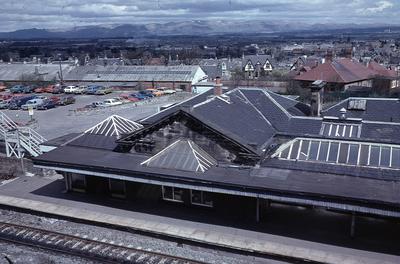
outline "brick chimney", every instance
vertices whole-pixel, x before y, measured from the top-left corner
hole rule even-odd
[[[218,96],[222,95],[222,86],[221,79],[220,77],[216,77],[215,81],[214,90],[214,96]]]
[[[311,91],[311,101],[310,105],[311,109],[311,115],[314,116],[320,116],[320,113],[322,109],[322,96],[325,85],[326,87],[326,82],[325,82],[321,80],[317,80],[312,83],[310,87]]]

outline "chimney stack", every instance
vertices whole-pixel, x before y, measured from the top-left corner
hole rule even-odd
[[[216,77],[215,81],[214,90],[214,96],[218,96],[222,95],[222,86],[221,79],[220,77]]]
[[[326,53],[325,60],[325,62],[332,62],[333,60],[333,51],[329,49],[328,49]]]
[[[320,116],[320,113],[322,109],[322,96],[325,85],[326,87],[326,82],[325,82],[321,80],[317,80],[312,83],[310,87],[311,91],[311,104],[310,102],[311,110],[311,115],[314,116]]]

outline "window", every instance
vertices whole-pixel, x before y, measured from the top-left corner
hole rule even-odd
[[[321,162],[340,164],[378,167],[400,169],[400,146],[398,145],[361,142],[338,140],[333,140],[310,138],[297,138],[282,145],[272,156],[281,159]]]
[[[162,191],[163,199],[165,200],[177,202],[183,202],[183,192],[184,190],[180,188],[172,187],[162,186]]]
[[[191,203],[195,205],[205,206],[208,207],[213,207],[213,202],[211,193],[202,191],[192,190],[191,191]]]
[[[359,149],[359,145],[354,144],[350,144],[349,147],[348,161],[346,162],[349,164],[356,165],[358,163]]]
[[[83,192],[85,192],[86,186],[86,179],[85,175],[78,174],[74,173],[71,173],[70,176],[70,189],[74,191]]]
[[[326,161],[327,159],[329,143],[327,142],[321,142],[320,150],[319,153],[318,157],[318,161]]]
[[[127,197],[126,196],[126,190],[125,181],[121,180],[111,179],[109,179],[109,190],[111,194],[112,197],[123,198]]]

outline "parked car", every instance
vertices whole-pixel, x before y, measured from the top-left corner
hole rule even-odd
[[[79,89],[79,87],[74,85],[69,85],[71,86],[68,86],[64,89],[64,93],[69,94],[75,93],[75,91]]]
[[[46,99],[48,100],[44,100],[42,104],[38,106],[37,107],[38,110],[47,110],[53,108],[57,107],[56,106],[56,104],[53,100],[49,99]]]
[[[9,99],[7,100],[1,100],[0,103],[0,109],[7,109],[9,106],[11,100]]]
[[[11,94],[2,94],[1,96],[0,94],[0,98],[3,100],[8,100],[12,98],[14,96]]]
[[[94,85],[90,85],[92,86],[88,86],[88,88],[87,88],[85,93],[88,94],[95,94],[97,90],[98,90],[102,88],[102,86]]]
[[[59,96],[51,96],[49,99],[53,101],[57,106],[58,102],[59,104],[60,98]]]
[[[124,94],[126,93],[122,94],[119,96],[125,100],[129,101],[130,102],[135,102],[139,101],[139,99],[135,97],[134,97],[130,94]]]
[[[7,86],[1,83],[0,84],[0,92],[5,91],[7,88]]]
[[[104,105],[105,107],[104,102],[101,102],[97,101],[99,102],[94,102],[90,105],[93,105],[95,107],[104,107]]]
[[[145,90],[141,90],[143,91],[139,91],[138,93],[147,97],[152,97],[156,96],[151,92],[153,91]]]
[[[27,85],[29,86],[25,86],[23,90],[23,93],[33,93],[34,91],[37,87],[36,85]]]
[[[14,86],[10,88],[10,92],[13,93],[23,93],[25,88],[25,86],[21,85],[14,85]]]
[[[166,89],[168,90],[164,90],[164,93],[168,95],[169,94],[175,94],[176,92],[177,91],[170,89]]]
[[[74,93],[77,94],[84,94],[86,92],[87,86],[83,85],[80,86],[76,88],[78,89],[75,89]]]
[[[154,89],[146,89],[146,91],[148,91],[153,94],[153,95],[158,97],[159,96],[165,95],[164,94],[164,92],[160,90]]]
[[[105,99],[103,102],[105,106],[111,106],[122,105],[122,102],[118,100],[112,98],[110,99]]]
[[[138,93],[134,93],[130,95],[132,96],[130,97],[134,97],[138,99],[139,100],[143,100],[148,98],[149,97],[143,94]]]
[[[45,91],[45,87],[39,87],[33,90],[35,91],[33,92],[38,93],[44,93]]]
[[[95,92],[96,95],[103,95],[107,94],[112,93],[112,88],[106,87],[102,87],[98,89]]]
[[[68,95],[60,97],[60,101],[59,99],[58,105],[67,105],[75,103],[76,99],[72,96],[69,96]]]
[[[47,99],[47,96],[41,95],[35,95],[35,98],[38,99],[43,99],[43,100]]]
[[[43,92],[48,93],[53,93],[53,91],[55,87],[55,85],[49,85],[43,88]]]
[[[22,105],[26,104],[29,100],[35,99],[35,96],[31,96],[27,95],[29,96],[21,96],[13,97],[10,101],[8,109],[12,110],[16,110],[20,109]]]
[[[28,100],[26,103],[21,106],[21,109],[24,110],[28,110],[29,108],[36,109],[39,105],[43,104],[44,100],[43,99],[39,99],[35,98],[35,99]]]
[[[54,86],[52,90],[52,93],[55,94],[59,94],[64,93],[64,90],[66,86],[65,86],[59,85],[61,86]]]

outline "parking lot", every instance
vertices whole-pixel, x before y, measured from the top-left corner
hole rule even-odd
[[[106,95],[75,95],[76,102],[73,104],[62,106],[47,110],[34,110],[33,118],[35,122],[28,122],[31,120],[28,111],[20,110],[1,110],[12,119],[21,125],[31,124],[29,125],[47,139],[51,139],[63,135],[74,132],[81,132],[100,122],[111,115],[115,114],[133,120],[138,120],[157,112],[161,106],[172,103],[181,101],[191,96],[190,93],[181,92],[175,94],[158,97],[149,98],[138,102],[127,102],[121,105],[88,109],[82,109],[87,105],[110,98],[118,97],[121,94],[126,92],[117,91]],[[52,96],[52,94],[40,94],[44,96]]]

